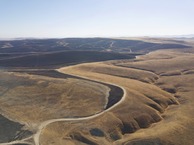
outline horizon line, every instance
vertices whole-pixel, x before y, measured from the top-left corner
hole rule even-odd
[[[37,36],[33,37],[6,37],[8,38],[4,37],[5,38],[1,37],[3,38],[0,37],[0,40],[18,40],[33,39],[59,39],[74,38],[140,38],[144,37],[153,38],[194,38],[194,34],[181,34],[183,35],[179,34],[181,35],[142,35],[126,36],[77,36],[61,37],[35,37]]]

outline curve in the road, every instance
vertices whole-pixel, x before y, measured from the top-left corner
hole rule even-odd
[[[40,145],[40,135],[41,133],[47,125],[48,125],[55,122],[70,121],[80,121],[92,119],[97,117],[112,109],[118,105],[122,102],[123,102],[126,96],[126,90],[121,86],[119,86],[115,84],[107,82],[97,80],[77,75],[71,75],[73,76],[89,80],[101,83],[115,86],[121,88],[123,91],[123,95],[121,99],[116,103],[111,106],[105,110],[101,112],[90,116],[84,117],[73,118],[69,118],[53,119],[49,120],[42,123],[40,125],[37,132],[34,136],[34,141],[35,145]],[[59,71],[61,70],[56,70],[60,73],[64,73]]]

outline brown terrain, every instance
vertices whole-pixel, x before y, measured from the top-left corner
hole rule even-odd
[[[194,134],[192,133],[194,124],[193,117],[193,107],[194,100],[192,97],[194,93],[193,91],[194,71],[194,55],[190,53],[184,53],[173,50],[161,50],[139,57],[133,61],[116,61],[101,63],[97,63],[83,64],[59,69],[59,71],[64,73],[87,77],[93,80],[104,81],[122,86],[126,91],[126,96],[122,102],[114,108],[100,116],[91,119],[83,122],[75,122],[71,125],[69,125],[65,122],[59,122],[53,123],[47,126],[42,133],[40,142],[45,145],[50,143],[52,137],[52,144],[82,144],[126,144],[130,145],[159,144],[183,144],[192,145],[194,141],[192,137]],[[60,127],[64,125],[64,129]]]
[[[2,69],[0,72],[0,105],[0,144],[5,144],[58,145],[83,145],[87,144],[92,145],[186,145],[193,145],[194,141],[194,119],[194,97],[194,50],[192,40],[188,42],[184,40],[184,44],[191,47],[183,49],[162,49],[151,51],[142,55],[138,55],[135,59],[127,59],[111,60],[99,62],[82,63],[75,65],[62,67],[55,70],[22,68],[21,66],[10,69]],[[146,39],[145,42],[152,42],[156,43],[172,42],[172,40],[161,40],[157,39],[151,40]],[[183,42],[176,40],[177,45]]]

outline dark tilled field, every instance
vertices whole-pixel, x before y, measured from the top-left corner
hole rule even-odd
[[[100,38],[66,38],[64,39],[34,39],[20,40],[0,41],[0,53],[18,53],[41,52],[45,52],[66,51],[78,51],[76,50],[85,51],[105,51],[108,49],[112,51],[113,52],[131,52],[129,51],[138,52],[148,52],[152,50],[164,49],[173,48],[187,48],[188,46],[181,44],[177,44],[176,42],[172,41],[164,44],[147,42],[139,40],[124,40],[120,39]]]
[[[82,63],[87,62],[105,61],[107,60],[126,59],[130,59],[135,57],[135,54],[127,54],[111,53],[107,52],[87,51],[67,51],[65,52],[59,52],[39,54],[30,54],[32,55],[27,54],[27,56],[21,56],[12,58],[4,59],[0,60],[0,67],[18,67],[37,68],[43,68],[41,67],[48,68],[56,68],[60,66],[65,66],[69,65]]]
[[[154,50],[174,48],[179,49],[189,48],[190,47],[184,44],[179,44],[174,42],[164,43],[155,43],[147,42],[139,40],[123,40],[119,39],[99,38],[66,38],[64,39],[42,39],[38,40],[38,39],[4,41],[0,41],[0,67],[16,67],[39,68],[58,68],[56,67],[88,62],[93,62],[110,60],[125,59],[129,59],[134,58],[135,55],[139,54],[143,54]]]

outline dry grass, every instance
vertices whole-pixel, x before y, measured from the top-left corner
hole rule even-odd
[[[1,78],[0,83],[1,94],[0,101],[0,108],[2,112],[14,120],[28,125],[28,127],[32,128],[42,122],[50,119],[67,117],[82,116],[87,116],[99,112],[103,110],[106,102],[106,97],[108,97],[109,92],[109,88],[101,84],[96,83],[72,78],[66,79],[57,79],[46,77],[16,73],[1,72],[0,75]]]
[[[193,118],[194,114],[194,99],[193,97],[194,93],[193,89],[194,85],[193,83],[194,79],[194,75],[189,74],[191,75],[171,76],[163,77],[157,81],[158,85],[162,84],[161,86],[162,88],[170,86],[176,88],[176,92],[177,91],[175,95],[180,103],[181,104],[177,106],[169,107],[162,115],[164,119],[160,122],[151,126],[151,127],[144,130],[140,130],[134,133],[129,135],[125,135],[122,140],[116,141],[118,142],[114,143],[119,145],[123,143],[128,143],[128,145],[134,145],[135,143],[139,143],[140,145],[144,145],[144,143],[148,142],[148,144],[153,144],[159,142],[158,144],[165,145],[172,145],[170,144],[179,145],[193,145],[194,139],[193,140],[194,132],[193,134],[194,126],[193,128],[194,124]]]
[[[125,61],[117,63],[116,65],[132,68],[138,68],[136,69],[146,70],[157,73],[158,74],[166,73],[175,71],[179,71],[180,73],[189,70],[194,69],[194,65],[193,67],[194,61],[194,55],[191,53],[184,53],[173,51],[161,50],[159,51],[153,52],[148,54],[144,56],[139,56],[137,60],[134,62],[128,61],[130,62]]]
[[[84,64],[60,69],[61,72],[83,76],[96,80],[109,82],[123,87],[127,93],[125,100],[117,106],[106,113],[96,118],[87,121],[73,122],[58,122],[48,125],[42,133],[41,138],[41,143],[44,145],[49,144],[52,140],[52,144],[61,145],[65,143],[76,145],[79,144],[113,144],[118,145],[122,144],[131,145],[143,145],[148,144],[173,145],[171,144],[181,145],[185,144],[192,145],[194,141],[193,138],[194,123],[193,119],[194,113],[194,97],[193,85],[194,77],[193,71],[194,65],[194,55],[190,53],[177,52],[175,51],[169,50],[167,51],[159,51],[151,53],[145,56],[142,56],[135,61],[110,61],[106,63],[94,63]],[[169,105],[172,104],[176,104],[176,100],[181,103],[178,105]],[[171,92],[172,94],[165,92],[167,91]]]
[[[125,89],[126,92],[125,97],[120,103],[100,116],[86,120],[78,121],[64,121],[51,123],[42,130],[40,138],[41,145],[83,145],[85,144],[108,145],[112,144],[117,145],[125,144],[126,145],[153,145],[157,144],[162,145],[193,145],[194,140],[193,137],[194,123],[193,119],[194,113],[194,90],[194,56],[192,49],[188,51],[176,50],[159,50],[142,56],[138,56],[136,60],[128,60],[112,61],[97,63],[88,63],[62,68],[59,71],[67,74],[85,77],[93,80],[115,84]],[[1,98],[0,96],[1,111],[14,120],[26,124],[32,129],[44,121],[50,119],[77,116],[85,116],[93,114],[103,110],[109,90],[109,88],[101,84],[77,79],[54,79],[46,77],[15,73],[0,72],[1,81],[0,86]]]
[[[126,96],[123,102],[118,105],[117,106],[101,116],[90,120],[73,124],[70,128],[66,126],[66,122],[58,122],[50,124],[46,128],[43,132],[41,138],[41,143],[47,145],[49,138],[54,138],[52,144],[60,145],[66,141],[70,142],[73,144],[79,144],[80,142],[88,144],[112,144],[117,140],[121,140],[125,134],[132,133],[136,131],[141,128],[148,128],[151,124],[162,120],[161,112],[162,114],[168,105],[173,104],[177,104],[176,99],[170,94],[151,84],[142,82],[137,80],[126,78],[127,72],[131,72],[129,76],[134,78],[139,75],[142,80],[146,78],[153,78],[157,76],[150,72],[145,72],[141,70],[137,70],[118,67],[109,64],[99,63],[90,63],[88,64],[83,64],[75,66],[68,67],[60,69],[60,71],[65,73],[83,76],[94,80],[103,81],[118,85],[123,87],[126,91]],[[91,132],[94,128],[100,131],[103,136],[99,137],[98,135],[91,135]],[[60,127],[64,125],[64,129]],[[119,70],[121,73],[119,77]],[[63,132],[59,131],[63,129]],[[140,75],[142,72],[142,76]]]

